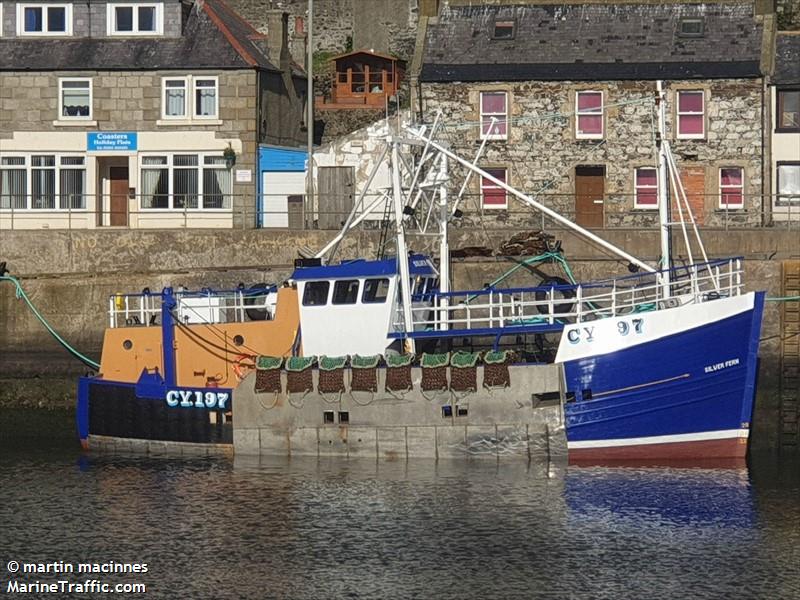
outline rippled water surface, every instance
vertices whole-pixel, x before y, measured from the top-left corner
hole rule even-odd
[[[7,592],[7,562],[146,562],[148,574],[93,576],[105,581],[146,583],[151,598],[710,598],[800,598],[800,461],[764,456],[744,467],[580,467],[502,462],[388,462],[333,460],[183,460],[83,455],[69,439],[14,434],[0,427],[0,585]],[[19,581],[83,580],[85,575],[17,575]]]

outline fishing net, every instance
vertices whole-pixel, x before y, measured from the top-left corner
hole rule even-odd
[[[475,392],[477,389],[477,364],[480,354],[459,351],[452,354],[450,362],[451,374],[450,389],[457,392]]]
[[[447,366],[450,360],[450,352],[441,354],[433,354],[423,353],[420,365],[422,370],[421,390],[425,391],[442,391],[448,389],[447,370]]]
[[[387,364],[386,381],[386,389],[390,391],[408,391],[412,389],[411,368],[414,358],[414,354],[406,354],[402,355],[387,355],[385,358]]]
[[[322,356],[319,361],[319,372],[318,391],[321,393],[343,393],[345,390],[344,377],[344,368],[347,362],[347,356],[339,357],[332,357]]]
[[[307,357],[291,357],[287,359],[285,368],[287,372],[287,393],[307,393],[313,390],[313,377],[312,368],[317,359],[314,355]]]
[[[484,366],[484,379],[483,384],[485,388],[505,388],[510,386],[510,375],[508,366],[513,358],[513,352],[505,350],[496,352],[492,351],[486,352],[483,358]]]
[[[256,374],[254,391],[257,393],[280,393],[282,390],[281,377],[281,368],[283,361],[283,357],[259,356],[256,361]]]
[[[351,390],[358,392],[377,392],[378,388],[377,375],[377,368],[381,359],[380,355],[363,356],[355,355],[351,357]]]

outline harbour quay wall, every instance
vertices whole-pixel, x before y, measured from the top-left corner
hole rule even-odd
[[[95,360],[99,357],[111,294],[138,291],[146,287],[156,291],[165,286],[232,288],[238,285],[281,281],[290,273],[299,248],[320,249],[336,234],[332,231],[245,230],[7,231],[0,235],[0,261],[20,280],[34,305],[69,343]],[[0,282],[0,391],[0,406],[19,405],[47,407],[68,405],[76,376],[87,369],[68,355],[15,295],[13,285]],[[751,229],[720,230],[706,228],[703,233],[708,256],[743,256],[748,290],[765,289],[770,296],[780,296],[783,261],[800,259],[800,233],[791,230]],[[780,375],[781,329],[781,302],[769,302],[766,307],[762,335],[759,393],[754,421],[754,444],[775,447],[780,433],[780,402],[777,388]],[[584,279],[627,273],[627,262],[563,229],[547,230],[563,243],[565,255],[577,278]],[[513,266],[514,260],[499,258],[456,259],[452,267],[456,287],[477,290]],[[659,252],[657,233],[653,228],[597,230],[597,234],[641,259],[654,262]],[[452,229],[451,248],[477,246],[496,249],[519,230]],[[336,258],[375,257],[380,241],[379,231],[358,231],[343,239]],[[521,269],[508,281],[508,285],[530,285],[537,281],[527,269]],[[687,256],[679,236],[675,236],[675,256]],[[556,265],[542,265],[541,272],[562,275]],[[420,241],[433,245],[431,237]]]

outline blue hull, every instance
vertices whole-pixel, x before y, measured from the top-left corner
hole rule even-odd
[[[753,308],[740,314],[611,353],[565,362],[566,389],[575,395],[575,400],[567,403],[565,408],[567,437],[571,456],[577,448],[588,453],[593,449],[602,454],[614,446],[613,440],[621,441],[619,450],[629,446],[631,457],[641,458],[647,455],[632,449],[640,439],[645,444],[655,444],[653,456],[664,454],[663,444],[703,442],[724,437],[721,432],[748,431],[752,414],[764,293],[757,293]],[[736,445],[745,447],[734,452],[738,455],[745,452],[747,435],[739,433]]]

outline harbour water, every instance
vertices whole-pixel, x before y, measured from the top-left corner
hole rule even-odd
[[[574,467],[561,464],[480,461],[415,461],[377,462],[373,460],[181,459],[82,454],[74,441],[68,414],[6,411],[0,414],[0,586],[5,594],[11,582],[99,581],[146,584],[146,592],[128,596],[147,598],[499,598],[594,599],[697,598],[800,599],[800,461],[793,457],[757,456],[744,465]],[[147,573],[9,573],[9,561],[20,564],[147,564]],[[69,598],[98,597],[90,593],[29,593],[26,597]]]

